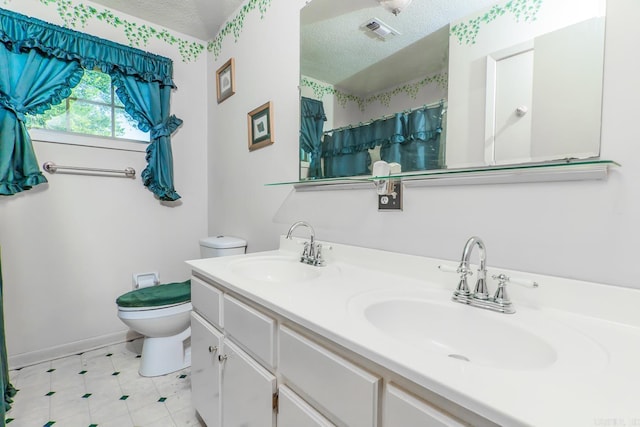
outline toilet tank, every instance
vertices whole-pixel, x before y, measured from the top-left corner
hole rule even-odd
[[[245,253],[247,244],[246,240],[237,237],[218,235],[220,236],[208,237],[200,239],[200,252],[202,258],[208,258],[242,254]]]

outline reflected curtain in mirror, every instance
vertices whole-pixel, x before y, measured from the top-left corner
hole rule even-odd
[[[441,138],[442,130],[442,123],[443,103],[434,107],[417,109],[401,115],[403,123],[403,136],[395,135],[383,144],[381,148],[381,159],[389,163],[394,162],[401,164],[402,172],[422,170],[438,169],[443,166],[443,142]]]
[[[442,102],[434,106],[424,106],[411,111],[401,112],[362,124],[325,132],[323,140],[322,157],[324,164],[324,177],[338,177],[371,174],[372,154],[376,156],[376,150],[379,146],[379,156],[382,161],[400,163],[402,172],[442,168],[444,149],[441,145],[442,121],[444,106]]]
[[[327,119],[324,111],[324,107],[322,101],[304,97],[301,97],[300,147],[304,152],[310,154],[310,162],[308,178],[323,178],[321,161],[322,145],[322,135],[324,123]]]

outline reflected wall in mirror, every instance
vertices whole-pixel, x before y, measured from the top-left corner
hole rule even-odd
[[[538,0],[529,2],[533,9],[504,7],[518,2],[501,3],[486,11],[451,23],[448,136],[447,164],[448,168],[549,161],[570,158],[588,158],[599,156],[604,47],[605,0]],[[503,11],[505,18],[497,18]],[[488,16],[487,20],[473,21]]]
[[[371,174],[371,164],[380,158],[400,164],[402,172],[439,168],[480,167],[485,165],[543,161],[568,158],[589,158],[599,155],[599,147],[604,35],[604,0],[514,0],[498,3],[494,0],[430,0],[414,1],[396,17],[384,9],[375,0],[314,0],[301,10],[301,104],[300,179]]]

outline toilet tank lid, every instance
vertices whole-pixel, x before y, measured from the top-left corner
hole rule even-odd
[[[200,245],[211,248],[218,249],[236,248],[245,247],[247,244],[246,240],[236,237],[231,236],[217,235],[219,236],[208,237],[200,239]]]

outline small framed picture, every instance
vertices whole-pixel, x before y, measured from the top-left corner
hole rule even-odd
[[[235,94],[235,73],[234,58],[231,58],[222,66],[216,71],[216,78],[217,100],[218,104],[222,102],[234,94]]]
[[[270,101],[248,113],[248,141],[249,151],[252,151],[274,143],[273,120],[273,107]]]

